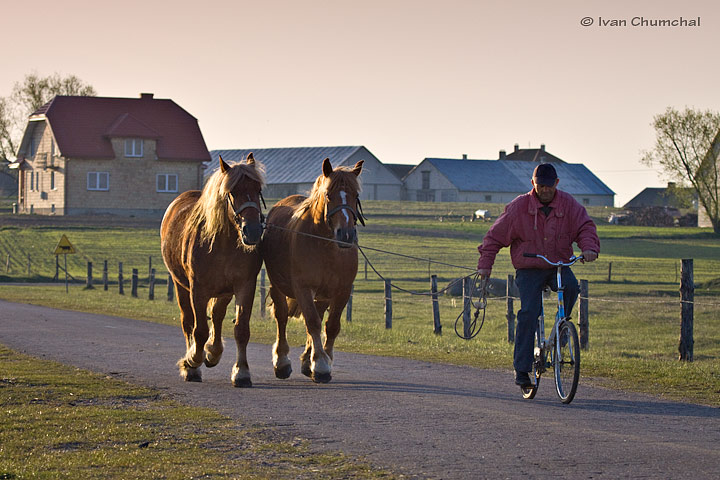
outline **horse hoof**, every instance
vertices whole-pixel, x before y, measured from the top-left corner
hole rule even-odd
[[[246,378],[237,378],[233,379],[233,386],[239,388],[248,388],[252,387],[252,382],[250,378],[244,377]]]
[[[281,379],[286,379],[290,377],[292,370],[291,364],[287,364],[281,367],[275,368],[275,374],[276,378]]]
[[[312,378],[313,376],[311,369],[309,364],[303,364],[301,368],[301,373],[306,376]]]
[[[187,370],[181,371],[181,375],[186,382],[202,382],[202,375],[200,369],[189,369]]]
[[[313,373],[311,377],[312,381],[316,383],[329,383],[331,380],[331,373],[327,372],[325,373]]]

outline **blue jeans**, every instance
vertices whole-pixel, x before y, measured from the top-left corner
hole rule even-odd
[[[514,360],[513,364],[516,371],[525,372],[531,372],[533,361],[537,321],[542,309],[542,291],[547,284],[553,291],[557,291],[557,268],[550,269],[517,269],[516,274],[516,283],[520,292],[521,308],[517,315],[517,321],[514,351]],[[579,291],[578,281],[569,267],[563,267],[561,273],[562,281],[564,288],[564,299],[565,313],[568,317],[577,299]],[[547,308],[546,317],[554,321],[554,317],[548,316],[554,314],[556,308]]]

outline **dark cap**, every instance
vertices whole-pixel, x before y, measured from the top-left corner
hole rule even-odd
[[[533,176],[536,184],[548,186],[554,186],[557,179],[557,174],[555,168],[551,164],[546,163],[540,164],[534,169]]]

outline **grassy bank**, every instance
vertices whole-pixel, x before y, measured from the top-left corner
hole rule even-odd
[[[167,398],[159,392],[56,363],[32,358],[0,346],[0,404],[2,423],[0,431],[0,479],[41,478],[105,479],[110,478],[156,478],[175,479],[198,478],[396,478],[391,474],[335,452],[310,454],[307,441],[297,438],[289,439],[282,433],[260,426],[239,424],[209,409],[189,407]]]

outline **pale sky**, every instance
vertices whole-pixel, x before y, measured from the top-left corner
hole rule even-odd
[[[419,163],[424,157],[497,159],[499,150],[545,146],[549,152],[571,163],[583,163],[616,192],[616,205],[622,205],[645,187],[665,185],[666,179],[640,163],[641,151],[653,146],[652,118],[669,107],[720,110],[720,4],[715,0],[524,0],[504,1],[438,0],[299,0],[277,1],[214,0],[36,1],[1,0],[3,51],[0,61],[0,96],[10,95],[13,84],[28,73],[76,75],[94,87],[101,96],[136,97],[142,92],[153,92],[156,98],[171,98],[197,118],[209,149],[364,145],[384,163]],[[632,26],[641,19],[700,20],[700,27]],[[626,21],[626,26],[610,27],[610,20]]]

